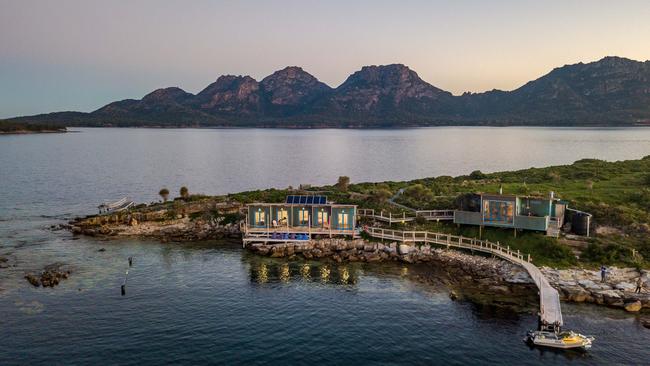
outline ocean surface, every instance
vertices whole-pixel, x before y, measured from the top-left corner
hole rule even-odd
[[[526,346],[522,341],[526,331],[536,326],[535,308],[516,311],[451,300],[443,279],[422,281],[426,268],[393,264],[334,264],[326,262],[294,262],[255,257],[242,251],[239,243],[219,242],[164,244],[155,242],[74,238],[67,232],[49,229],[78,215],[91,214],[102,201],[129,196],[142,203],[158,200],[157,191],[164,186],[175,192],[184,184],[194,193],[218,194],[260,188],[332,183],[341,175],[349,175],[353,182],[413,179],[430,176],[466,174],[477,168],[485,172],[569,163],[584,157],[611,160],[634,159],[650,154],[650,129],[496,128],[426,128],[395,130],[135,129],[75,129],[75,133],[0,136],[0,256],[7,257],[9,268],[0,268],[0,365],[109,364],[316,364],[474,364],[649,364],[650,330],[641,326],[638,316],[596,306],[563,304],[566,326],[597,337],[593,350],[586,353],[544,351]],[[72,269],[72,276],[53,289],[33,288],[22,276],[59,262]],[[135,264],[129,271],[126,296],[119,295],[131,255]]]

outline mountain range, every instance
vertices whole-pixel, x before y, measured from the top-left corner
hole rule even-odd
[[[650,61],[641,62],[619,57],[606,57],[596,62],[565,65],[512,91],[493,90],[481,93],[465,93],[457,97],[422,80],[416,72],[401,64],[366,66],[351,75],[338,87],[333,89],[299,67],[289,66],[259,81],[249,76],[222,75],[196,95],[176,87],[157,89],[138,100],[130,99],[113,102],[93,112],[61,112],[12,118],[12,122],[43,123],[71,126],[226,127],[281,127],[304,128],[337,127],[396,127],[448,125],[617,126],[650,124]]]

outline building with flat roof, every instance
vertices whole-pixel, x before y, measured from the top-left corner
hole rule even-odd
[[[330,237],[337,236],[346,236],[353,237],[357,236],[356,227],[357,205],[337,204],[327,201],[327,197],[314,195],[289,195],[284,203],[254,203],[246,205],[246,221],[242,228],[243,232],[244,243],[251,242],[282,242],[308,240],[317,235]]]
[[[466,225],[490,226],[526,230],[545,231],[547,235],[557,237],[564,222],[567,202],[553,197],[552,191],[549,198],[496,194],[477,194],[466,197],[460,210],[454,212],[454,223]]]

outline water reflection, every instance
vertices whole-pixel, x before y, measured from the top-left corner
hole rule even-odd
[[[308,282],[335,285],[355,285],[361,274],[360,266],[354,266],[347,264],[339,264],[315,262],[295,262],[291,261],[275,260],[267,258],[250,258],[249,269],[250,282],[261,284],[273,283]]]

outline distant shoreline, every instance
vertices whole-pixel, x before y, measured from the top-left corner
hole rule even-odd
[[[19,130],[17,131],[0,131],[0,135],[21,135],[42,134],[46,134],[63,133],[67,133],[72,131],[64,130],[51,130],[35,131],[23,130]]]

